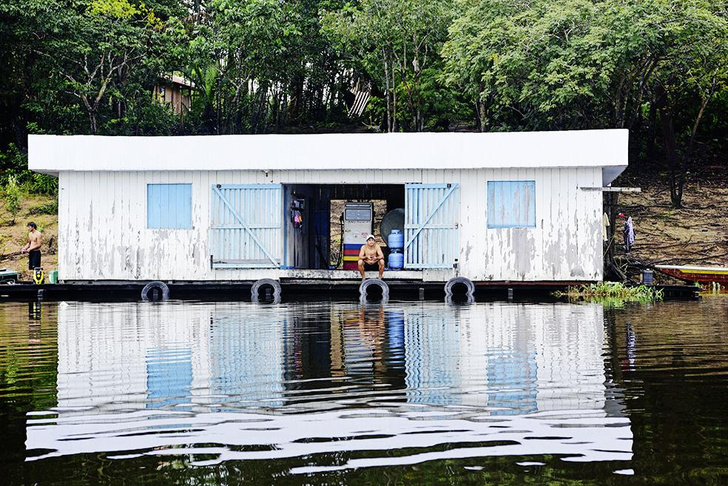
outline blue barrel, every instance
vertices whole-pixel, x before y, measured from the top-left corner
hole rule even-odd
[[[403,250],[404,244],[404,236],[401,231],[402,230],[397,229],[393,229],[389,234],[387,243],[391,250]]]
[[[403,268],[404,260],[404,255],[398,250],[393,249],[388,257],[388,264],[389,268],[394,270],[398,270]]]

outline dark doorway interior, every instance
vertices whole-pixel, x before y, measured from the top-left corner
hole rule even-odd
[[[340,233],[340,228],[334,227],[340,222],[343,209],[343,202],[375,202],[375,224],[373,230],[375,235],[380,235],[378,224],[385,212],[395,208],[403,208],[405,200],[404,184],[342,184],[338,185],[298,184],[284,184],[285,231],[284,244],[284,268],[307,269],[320,269],[341,268],[340,241],[336,236]]]

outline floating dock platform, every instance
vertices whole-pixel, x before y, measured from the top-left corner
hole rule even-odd
[[[36,285],[28,282],[0,285],[0,301],[23,301],[40,299],[51,301],[75,300],[80,301],[129,301],[144,300],[141,295],[151,282],[109,282],[95,281]],[[279,295],[283,300],[316,299],[326,300],[330,298],[359,300],[362,281],[358,278],[312,279],[288,278],[279,280]],[[557,300],[552,294],[557,291],[566,291],[569,287],[584,284],[575,282],[475,282],[473,296],[475,301],[512,300],[531,300],[552,301]],[[168,289],[166,298],[186,300],[231,300],[250,301],[256,281],[220,282],[173,282],[164,282]],[[385,276],[384,281],[387,285],[390,299],[403,300],[443,300],[447,294],[443,282],[428,282],[403,278],[389,279]],[[700,298],[700,287],[685,285],[655,285],[656,289],[662,291],[664,300],[696,300]],[[265,301],[268,295],[261,291],[259,300]],[[146,300],[161,300],[155,294]]]

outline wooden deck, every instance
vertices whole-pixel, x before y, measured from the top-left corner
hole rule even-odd
[[[281,271],[281,282],[294,280],[299,281],[318,281],[322,280],[333,281],[360,281],[361,279],[359,272],[350,270],[325,270],[321,269],[305,270],[292,269]],[[417,270],[385,270],[384,275],[384,280],[389,281],[423,281],[427,278],[423,271]],[[366,271],[367,278],[373,278],[378,275],[378,271]]]

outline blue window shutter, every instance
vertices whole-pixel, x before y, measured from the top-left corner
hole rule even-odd
[[[215,185],[211,187],[211,252],[213,268],[278,268],[281,264],[284,214],[282,184],[230,185]]]
[[[192,229],[192,184],[147,184],[147,227],[151,229]]]
[[[536,227],[535,188],[535,181],[487,181],[487,228],[495,228]]]

